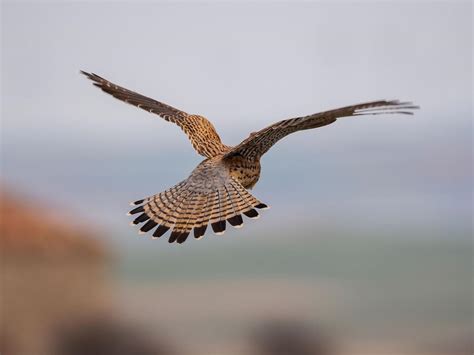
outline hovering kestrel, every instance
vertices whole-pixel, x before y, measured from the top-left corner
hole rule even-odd
[[[409,102],[389,101],[381,100],[354,105],[315,114],[280,121],[254,133],[234,147],[223,144],[212,123],[202,116],[189,114],[175,108],[119,86],[95,74],[81,71],[100,89],[118,99],[160,116],[167,121],[177,124],[186,134],[195,150],[206,158],[192,172],[188,178],[165,191],[139,200],[131,204],[137,207],[129,211],[129,215],[139,214],[132,223],[134,226],[144,222],[140,229],[141,234],[156,228],[152,234],[153,238],[158,238],[165,234],[168,230],[172,229],[169,242],[183,243],[193,229],[195,239],[202,239],[209,223],[215,234],[224,234],[226,227],[226,221],[236,228],[243,227],[242,214],[253,219],[258,218],[259,214],[256,209],[268,209],[267,205],[258,200],[248,192],[258,181],[261,169],[260,158],[278,141],[293,132],[320,127],[331,124],[341,117],[386,114],[413,114],[412,110],[418,108]]]

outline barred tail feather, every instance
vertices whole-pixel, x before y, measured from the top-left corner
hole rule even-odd
[[[242,213],[249,218],[256,219],[260,217],[258,212],[253,208],[258,206],[262,203],[259,201],[252,195],[240,184],[236,181],[233,181],[231,185],[235,190],[240,198],[243,202]]]
[[[196,239],[202,239],[209,224],[216,235],[224,234],[227,222],[236,228],[243,227],[242,213],[251,218],[258,218],[259,214],[255,209],[264,209],[269,207],[252,196],[237,180],[229,179],[219,186],[215,186],[208,191],[197,190],[193,184],[189,184],[185,181],[159,194],[138,201],[138,205],[127,214],[134,215],[138,214],[131,224],[136,225],[142,224],[139,231],[143,234],[154,229],[151,237],[160,238],[170,229],[169,242],[185,243],[192,230]]]
[[[206,196],[202,194],[196,194],[193,199],[193,203],[189,204],[186,216],[186,219],[183,219],[184,222],[182,227],[183,233],[180,238],[176,239],[178,243],[183,243],[187,238],[190,233],[197,222],[200,215],[200,212],[207,200]]]
[[[222,218],[221,211],[221,197],[218,189],[216,189],[214,193],[214,197],[212,201],[212,206],[210,210],[209,209],[210,217],[209,222],[213,231],[217,235],[222,235],[225,231],[225,219]]]
[[[198,207],[197,207],[202,196],[201,194],[193,193],[186,199],[186,203],[177,220],[172,233],[171,234],[169,241],[171,243],[175,241],[180,244],[186,240],[190,233],[197,216]]]
[[[198,215],[197,221],[193,229],[194,236],[197,240],[202,239],[206,231],[209,220],[209,215],[207,211],[208,211],[212,202],[212,195],[209,194],[205,196],[205,202],[200,208]]]

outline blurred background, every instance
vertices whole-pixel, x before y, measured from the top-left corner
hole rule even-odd
[[[55,3],[2,1],[1,235],[1,320],[0,351],[2,355],[203,354],[238,355],[472,354],[473,311],[472,286],[472,2],[388,2],[179,2],[73,2]],[[210,233],[201,241],[190,240],[182,245],[170,245],[164,240],[152,240],[128,226],[128,202],[165,190],[184,178],[201,160],[180,130],[160,118],[114,100],[92,87],[79,73],[80,69],[97,73],[114,82],[187,111],[204,115],[213,122],[225,143],[232,145],[274,121],[370,100],[383,99],[412,100],[422,108],[412,117],[390,115],[341,119],[333,125],[316,130],[297,133],[278,143],[262,160],[262,177],[252,193],[273,208],[256,221],[247,221],[244,230],[230,230],[221,238]]]

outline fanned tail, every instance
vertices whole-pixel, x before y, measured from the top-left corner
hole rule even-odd
[[[227,222],[236,228],[243,227],[242,214],[253,219],[258,218],[259,214],[256,209],[265,209],[269,207],[255,198],[236,180],[230,178],[204,191],[186,180],[165,191],[150,197],[137,201],[133,203],[136,207],[129,212],[130,215],[140,214],[132,221],[132,225],[142,224],[138,233],[145,233],[155,229],[152,234],[153,238],[160,238],[170,229],[169,242],[185,243],[192,230],[196,239],[202,239],[209,224],[216,235],[224,234]]]

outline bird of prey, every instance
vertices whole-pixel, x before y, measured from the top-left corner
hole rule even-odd
[[[257,210],[268,209],[267,205],[256,198],[248,191],[258,182],[261,170],[260,159],[277,141],[294,132],[321,127],[333,123],[339,118],[351,116],[389,114],[413,114],[412,110],[418,107],[409,102],[391,101],[382,100],[353,105],[319,113],[279,121],[257,132],[252,133],[238,145],[232,147],[223,144],[212,123],[202,116],[187,113],[173,107],[117,85],[95,74],[80,71],[103,91],[120,100],[155,114],[170,122],[177,124],[188,137],[195,151],[206,158],[191,173],[188,178],[163,192],[139,200],[132,203],[135,208],[130,211],[128,215],[138,215],[130,224],[135,225],[143,224],[138,233],[145,233],[154,229],[151,237],[159,238],[171,229],[169,242],[184,243],[192,231],[196,239],[202,238],[209,224],[216,235],[225,233],[226,222],[238,229],[244,225],[242,215],[255,219],[259,217]]]

